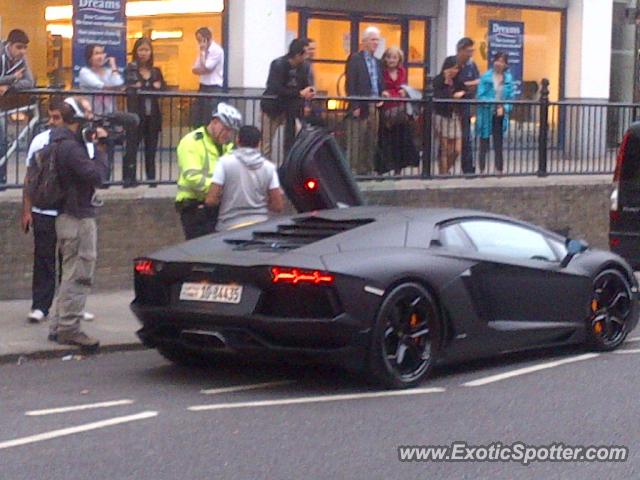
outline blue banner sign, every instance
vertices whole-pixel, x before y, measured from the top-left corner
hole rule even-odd
[[[95,44],[104,46],[107,57],[115,57],[118,68],[122,71],[126,65],[127,58],[126,53],[127,42],[126,31],[126,16],[125,12],[126,0],[73,0],[73,46],[72,50],[73,64],[73,85],[77,86],[77,79],[80,68],[86,66],[85,53],[86,44]]]
[[[489,54],[488,56],[489,68],[492,68],[493,58],[497,52],[504,52],[508,54],[509,60],[509,70],[513,77],[515,99],[519,98],[522,93],[523,69],[524,31],[524,22],[519,22],[495,20],[489,20]]]

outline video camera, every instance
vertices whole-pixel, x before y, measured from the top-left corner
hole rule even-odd
[[[82,131],[84,142],[91,142],[97,133],[97,129],[100,128],[104,129],[107,133],[106,137],[99,138],[98,143],[109,145],[124,145],[126,138],[126,133],[123,126],[120,122],[116,121],[114,116],[108,115],[99,116],[97,115],[91,120],[85,122]]]

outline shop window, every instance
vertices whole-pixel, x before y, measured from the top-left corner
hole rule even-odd
[[[426,30],[425,21],[409,21],[409,38],[408,51],[406,52],[406,57],[407,63],[425,63],[425,56]]]
[[[287,47],[290,43],[290,42],[299,36],[299,13],[294,11],[288,11],[286,17],[286,21],[287,27],[286,31]]]
[[[525,100],[534,99],[539,91],[540,83],[543,78],[548,78],[550,82],[550,100],[557,100],[560,92],[561,46],[562,16],[560,11],[479,5],[471,4],[466,7],[466,35],[472,38],[476,43],[476,48],[474,59],[482,73],[489,68],[488,49],[488,29],[490,20],[514,21],[524,23],[523,72],[523,94],[521,98]]]
[[[153,38],[154,62],[162,70],[167,84],[171,87],[186,90],[198,90],[199,78],[191,73],[192,66],[197,55],[197,46],[195,38],[195,31],[202,26],[212,29],[213,39],[222,46],[222,14],[204,14],[157,15],[138,17],[127,17],[127,53],[130,54],[135,40],[143,35]],[[50,83],[63,83],[69,88],[71,84],[72,54],[72,26],[70,16],[66,14],[61,18],[57,18],[46,25],[49,38],[49,47],[53,50],[47,53],[48,64],[47,69]]]
[[[338,20],[330,19],[314,18],[309,20],[307,30],[307,37],[316,41],[316,59],[320,61],[323,60],[334,60],[345,61],[351,52],[351,23],[347,20]]]
[[[424,68],[420,67],[410,67],[408,70],[408,82],[409,86],[421,90],[424,88]]]
[[[340,95],[342,96],[346,95],[345,86],[345,79],[344,75],[345,71],[345,63],[320,63],[322,62],[313,64],[316,87],[318,94],[332,96]]]

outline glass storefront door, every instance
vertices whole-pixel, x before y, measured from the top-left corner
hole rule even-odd
[[[424,76],[428,69],[430,41],[430,20],[426,18],[395,16],[376,16],[358,15],[339,12],[323,12],[301,9],[289,11],[287,15],[287,38],[304,37],[313,39],[316,43],[316,55],[313,61],[316,84],[319,93],[330,96],[345,95],[344,76],[346,61],[350,54],[360,48],[360,38],[365,29],[370,26],[374,26],[381,30],[381,44],[375,56],[381,57],[387,47],[399,46],[405,54],[405,65],[408,69],[408,85],[421,90],[424,85]]]

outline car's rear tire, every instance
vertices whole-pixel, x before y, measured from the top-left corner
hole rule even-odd
[[[215,359],[214,354],[206,354],[191,350],[177,343],[164,343],[156,346],[157,351],[166,359],[178,365],[193,367],[206,367],[210,366],[214,363]]]
[[[587,345],[592,349],[598,351],[610,351],[615,349],[623,343],[628,333],[628,322],[633,310],[633,299],[631,283],[625,274],[616,269],[609,268],[598,273],[594,279],[590,309],[590,314],[586,322],[587,334]]]
[[[389,388],[407,388],[415,386],[429,375],[433,367],[434,355],[440,343],[442,329],[440,316],[436,301],[427,289],[418,283],[408,282],[397,286],[386,295],[379,310],[374,327],[369,355],[368,372],[372,380]]]

